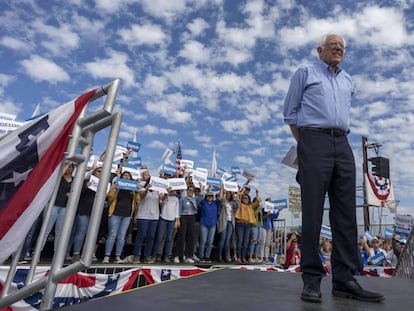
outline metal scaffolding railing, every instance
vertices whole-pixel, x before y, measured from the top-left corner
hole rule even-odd
[[[42,238],[46,231],[46,227],[56,196],[60,182],[56,186],[48,206],[44,212],[44,221],[36,245],[27,279],[23,287],[9,294],[10,285],[14,276],[22,248],[22,245],[13,256],[7,278],[3,288],[0,304],[1,309],[29,296],[38,291],[44,289],[44,294],[40,306],[40,310],[51,310],[58,282],[71,275],[84,270],[92,265],[93,254],[106,196],[106,188],[110,178],[112,163],[122,119],[121,113],[112,113],[119,87],[120,80],[116,79],[110,83],[96,90],[95,94],[88,103],[106,95],[103,107],[90,115],[86,115],[86,106],[80,115],[74,127],[65,155],[65,159],[77,162],[78,166],[73,181],[70,195],[66,208],[64,224],[62,230],[62,234],[53,258],[50,271],[47,278],[37,281],[32,281],[42,249]],[[111,127],[107,142],[100,180],[93,205],[89,226],[80,260],[64,267],[64,261],[74,221],[87,166],[87,162],[91,152],[95,134],[107,127]],[[62,177],[63,166],[59,172]]]

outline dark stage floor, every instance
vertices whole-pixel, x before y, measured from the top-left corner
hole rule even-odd
[[[273,272],[229,269],[224,268],[193,276],[135,289],[128,292],[98,299],[63,308],[63,310],[114,311],[112,310],[132,311],[143,310],[147,311],[156,310],[180,311],[195,310],[224,310],[228,311],[237,310],[252,310],[256,311],[277,310],[344,310],[348,311],[373,310],[414,310],[414,280],[409,280],[393,278],[367,277],[357,277],[360,284],[370,290],[383,293],[387,299],[381,303],[371,303],[333,297],[331,293],[331,277],[324,278],[321,286],[323,303],[319,304],[303,302],[299,298],[302,288],[301,274],[297,273]]]

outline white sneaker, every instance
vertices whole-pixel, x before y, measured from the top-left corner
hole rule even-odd
[[[196,262],[192,259],[190,258],[186,258],[188,259],[185,259],[185,263],[189,263],[192,264]]]
[[[195,255],[194,254],[192,260],[194,260],[194,262],[200,262],[200,258]]]
[[[115,261],[114,262],[118,264],[123,263],[123,260],[119,257],[121,256],[116,256]]]
[[[174,257],[174,262],[175,264],[179,264],[180,262],[180,260],[178,256],[176,257]]]
[[[102,262],[103,263],[109,263],[109,256],[105,256]]]

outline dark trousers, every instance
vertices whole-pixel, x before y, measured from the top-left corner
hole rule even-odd
[[[178,256],[182,261],[184,255],[188,258],[192,258],[194,254],[193,255],[194,247],[194,239],[195,229],[196,215],[182,215],[180,218],[180,228],[178,229],[176,247],[174,253],[174,257]]]
[[[357,248],[356,202],[355,187],[355,164],[354,157],[346,136],[331,136],[325,133],[303,130],[300,134],[297,150],[299,167],[297,179],[301,187],[302,213],[301,256],[301,269],[304,283],[319,283],[325,274],[319,254],[319,239],[322,222],[325,196],[328,192],[330,206],[329,216],[333,239],[333,247],[331,256],[332,274],[333,281],[345,282],[350,281],[357,270],[362,267]]]

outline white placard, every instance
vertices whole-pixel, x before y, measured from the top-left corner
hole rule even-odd
[[[224,190],[232,192],[237,192],[239,191],[238,184],[236,182],[228,181],[222,181]]]
[[[191,168],[195,167],[194,166],[194,161],[190,160],[182,159],[180,161],[180,167]]]
[[[169,183],[168,179],[165,179],[157,177],[151,176],[150,183],[151,187],[150,188],[151,190],[156,191],[160,193],[168,193],[166,189],[169,187]]]
[[[193,178],[192,176],[193,183],[196,188],[200,188],[200,182],[205,188],[207,184],[207,180],[208,174],[197,170],[193,172]]]
[[[90,184],[88,187],[90,189],[95,192],[97,191],[97,189],[99,182],[99,178],[93,175],[91,175],[89,180]],[[111,184],[109,182],[107,186],[107,191],[105,192],[109,192]]]
[[[187,188],[187,184],[184,178],[169,178],[171,179],[167,179],[169,183],[169,188],[171,188],[171,190],[186,190]]]

